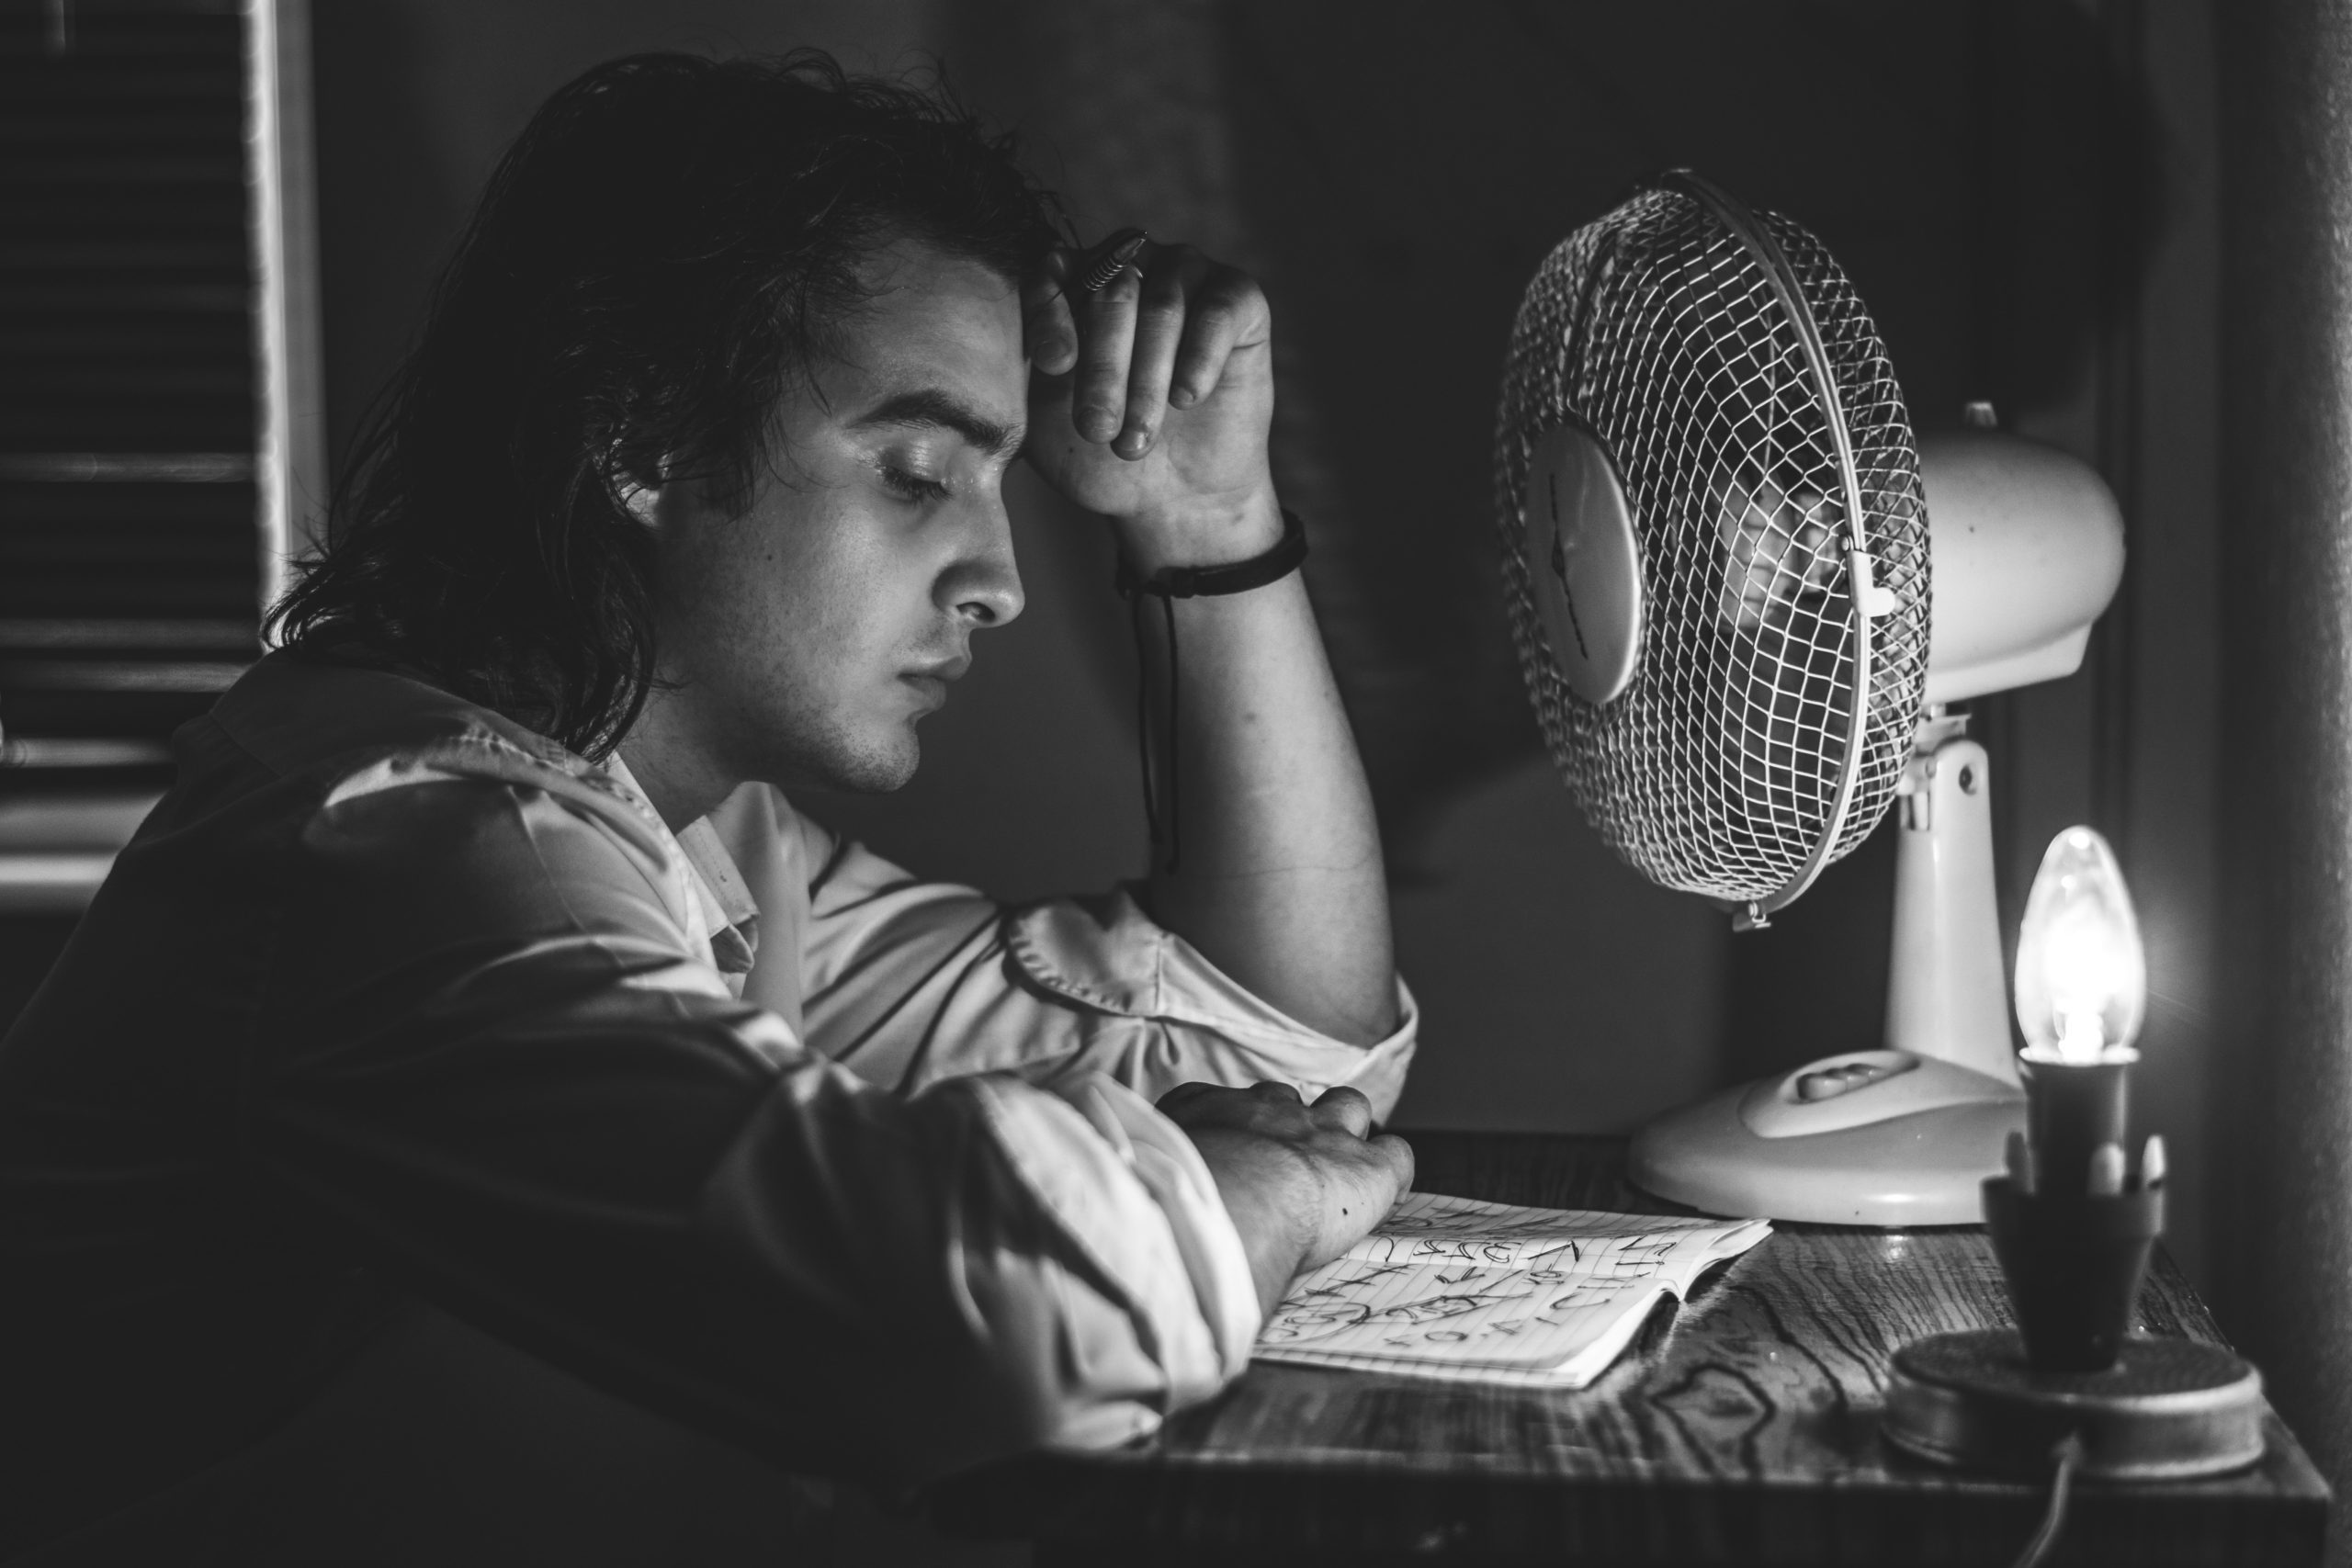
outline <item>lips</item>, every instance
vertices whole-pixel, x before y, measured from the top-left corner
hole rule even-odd
[[[969,669],[972,660],[967,653],[914,668],[907,672],[910,678],[933,679],[944,682],[951,682],[962,677]]]
[[[969,668],[970,659],[967,655],[920,667],[904,672],[899,678],[925,696],[929,708],[935,709],[944,704],[948,684],[962,676]]]

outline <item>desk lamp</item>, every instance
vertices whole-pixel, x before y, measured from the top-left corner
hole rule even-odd
[[[2120,576],[2122,531],[2112,500],[2094,473],[2063,454],[2000,434],[1979,405],[1971,429],[1920,448],[1873,322],[1819,240],[1782,215],[1753,210],[1698,175],[1678,170],[1564,241],[1530,282],[1514,327],[1498,420],[1496,479],[1506,594],[1523,672],[1555,762],[1602,840],[1651,881],[1714,899],[1742,930],[1768,924],[1900,801],[1904,819],[1884,1049],[1842,1052],[1668,1114],[1640,1131],[1629,1155],[1634,1180],[1659,1195],[1724,1214],[1878,1225],[1969,1223],[2026,1106],[2006,1026],[1985,756],[1947,704],[2072,672]]]
[[[2135,1171],[2129,1163],[2128,1078],[2144,1001],[2145,966],[2131,900],[2110,850],[2093,829],[2063,831],[2047,850],[2026,908],[2018,944],[2016,998],[2030,1110],[2026,1132],[2011,1135],[2006,1173],[1982,1181],[1983,1208],[2019,1326],[1929,1336],[1902,1348],[1892,1364],[1883,1432],[1899,1450],[1939,1463],[1988,1470],[2055,1471],[2049,1512],[2024,1561],[2036,1561],[2059,1531],[2073,1475],[2113,1481],[2179,1480],[2246,1467],[2263,1455],[2261,1377],[2248,1363],[2217,1346],[2127,1334],[2163,1214],[2166,1180],[2159,1141],[2148,1139]]]

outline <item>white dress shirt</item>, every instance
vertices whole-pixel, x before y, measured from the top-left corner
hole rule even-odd
[[[266,1437],[365,1348],[389,1301],[414,1297],[613,1393],[817,1472],[909,1482],[1029,1447],[1118,1443],[1218,1389],[1245,1365],[1260,1316],[1242,1247],[1193,1145],[1150,1101],[1177,1082],[1354,1084],[1385,1117],[1413,1053],[1415,1017],[1370,1048],[1321,1036],[1243,990],[1122,893],[1006,908],[971,889],[922,881],[800,817],[776,789],[752,785],[673,836],[618,762],[599,768],[498,716],[402,676],[272,655],[177,739],[180,779],[126,851],[52,979],[0,1047],[0,1344],[42,1348],[11,1376],[17,1418],[42,1437],[46,1477],[0,1548],[173,1485]]]

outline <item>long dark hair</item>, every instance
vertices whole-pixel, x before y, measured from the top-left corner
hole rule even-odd
[[[1062,236],[1057,207],[1019,167],[1011,137],[989,133],[943,88],[849,76],[825,53],[806,50],[775,60],[714,61],[673,53],[631,56],[596,67],[552,96],[502,161],[437,287],[417,344],[371,410],[330,508],[327,545],[270,615],[283,642],[309,655],[401,665],[598,759],[618,743],[643,705],[654,671],[651,542],[624,506],[629,487],[686,469],[740,501],[766,460],[775,409],[862,299],[861,259],[899,236],[914,235],[1021,279]]]

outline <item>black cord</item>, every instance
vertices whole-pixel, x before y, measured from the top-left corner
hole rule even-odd
[[[1136,708],[1144,801],[1151,845],[1156,852],[1162,840],[1162,823],[1152,766],[1148,661],[1142,607],[1145,596],[1158,597],[1162,605],[1168,652],[1168,762],[1166,833],[1169,852],[1165,869],[1172,874],[1179,865],[1180,691],[1179,641],[1172,601],[1179,598],[1230,595],[1266,586],[1297,570],[1308,554],[1304,525],[1298,515],[1285,508],[1281,511],[1284,531],[1276,544],[1258,557],[1224,566],[1165,568],[1148,578],[1137,577],[1122,556],[1114,580],[1117,592],[1129,602],[1137,667]]]
[[[1162,840],[1162,825],[1158,805],[1150,741],[1151,730],[1148,639],[1144,631],[1142,593],[1129,594],[1131,629],[1135,647],[1137,676],[1136,708],[1143,798],[1150,843],[1156,852]],[[1178,847],[1174,843],[1173,816],[1175,811],[1177,730],[1175,706],[1177,694],[1176,635],[1171,599],[1161,597],[1170,656],[1170,853],[1167,869],[1172,872],[1177,866]]]
[[[2083,1455],[2083,1446],[2079,1433],[2070,1433],[2052,1450],[2054,1465],[2047,1507],[2041,1525],[2015,1562],[2013,1568],[2038,1568],[2055,1543],[2065,1521],[2073,1479]]]
[[[1178,868],[1180,854],[1181,726],[1178,705],[1180,689],[1179,648],[1172,596],[1161,595],[1169,668],[1168,698],[1168,829],[1169,849],[1167,870],[1171,874]]]

